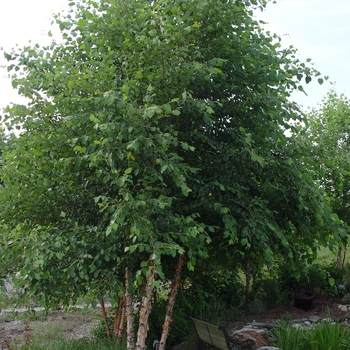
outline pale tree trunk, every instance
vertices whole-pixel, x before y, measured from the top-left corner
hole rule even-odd
[[[130,288],[129,283],[129,272],[127,267],[125,270],[125,297],[126,303],[125,305],[127,325],[127,350],[135,350],[134,335],[134,317],[132,303],[132,295],[129,289]]]
[[[166,309],[166,311],[165,320],[163,325],[163,329],[160,342],[159,350],[165,350],[166,341],[170,330],[170,326],[172,323],[172,313],[179,285],[182,269],[184,262],[185,258],[183,253],[179,257],[175,272],[175,274],[172,282],[172,286]]]
[[[103,316],[106,332],[108,339],[111,339],[111,336],[109,328],[107,316],[105,308],[104,299],[101,299],[100,303]]]
[[[121,343],[124,331],[125,311],[125,293],[122,298],[119,298],[118,305],[119,306],[115,308],[114,324],[113,331],[114,329],[114,334],[117,339],[117,343],[119,344]]]
[[[125,303],[125,296],[124,294],[122,301],[122,309],[120,321],[117,336],[117,342],[119,345],[122,341],[123,336],[124,332],[125,325],[124,323],[126,310]]]
[[[118,298],[118,305],[119,306],[115,307],[114,313],[114,317],[113,330],[114,336],[117,336],[118,330],[121,314],[121,298]]]
[[[152,267],[149,273],[146,277],[146,281],[145,292],[141,300],[141,304],[139,316],[139,324],[138,333],[137,337],[136,350],[146,350],[146,341],[148,329],[148,319],[152,309],[152,296],[154,289],[154,281],[156,272],[155,271],[155,266]]]

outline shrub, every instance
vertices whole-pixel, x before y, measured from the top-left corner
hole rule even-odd
[[[282,286],[280,279],[265,278],[267,279],[262,279],[255,281],[251,292],[252,298],[252,302],[249,306],[249,311],[253,312],[252,307],[254,305],[258,305],[260,304],[262,308],[270,308],[275,306],[282,305],[290,301],[290,295],[289,290],[285,290]]]
[[[204,320],[204,316],[210,312],[214,311],[219,307],[223,309],[223,310],[237,307],[243,304],[245,299],[244,286],[237,270],[228,271],[223,269],[224,270],[209,271],[205,276],[198,274],[191,275],[187,287],[183,289],[186,300],[193,308],[193,312],[192,316]],[[206,321],[213,322],[213,319],[207,318]],[[212,304],[215,299],[216,303]]]
[[[91,332],[93,336],[97,338],[98,339],[106,339],[107,335],[104,320],[105,319],[101,318],[98,324],[94,327],[93,328]],[[110,332],[110,334],[113,334],[114,316],[114,310],[112,309],[107,315],[107,319]]]
[[[343,272],[335,263],[323,266],[316,264],[312,265],[310,269],[307,277],[309,281],[311,287],[314,286],[313,290],[314,294],[329,297],[339,297],[341,293],[338,287],[338,283],[342,282],[343,278]]]
[[[343,279],[344,271],[338,268],[335,262],[327,265],[315,264],[305,267],[300,274],[299,279],[291,273],[292,267],[285,266],[280,269],[279,282],[282,289],[292,292],[302,289],[314,293],[312,294],[328,297],[338,297],[342,294],[338,287],[338,283],[342,283]]]
[[[342,303],[349,304],[350,304],[350,294],[348,293],[349,294],[345,294],[342,299]]]

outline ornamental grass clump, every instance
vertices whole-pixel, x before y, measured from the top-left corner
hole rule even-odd
[[[306,347],[302,349],[319,350],[323,350],[327,349],[332,350],[336,350],[349,349],[350,339],[350,334],[347,328],[344,327],[340,324],[327,321],[317,324],[306,332],[304,336],[306,344]]]
[[[126,349],[126,344],[117,344],[115,341],[106,339],[95,339],[91,340],[83,338],[81,339],[74,339],[70,340],[64,339],[57,340],[45,344],[41,344],[35,343],[27,347],[22,347],[19,349],[26,350],[97,350],[95,349],[102,350],[121,350]]]
[[[301,330],[293,325],[290,321],[286,320],[281,320],[275,329],[274,328],[273,336],[276,340],[274,345],[284,350],[294,350],[301,349],[301,345],[303,344],[303,339]]]
[[[275,329],[274,334],[276,341],[274,345],[285,350],[344,350],[350,348],[350,333],[347,328],[338,323],[326,321],[307,328],[294,325],[291,322],[281,321]]]

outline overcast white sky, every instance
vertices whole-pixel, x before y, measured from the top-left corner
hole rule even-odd
[[[314,107],[325,95],[330,88],[334,88],[338,93],[344,93],[350,98],[350,66],[349,62],[350,52],[350,0],[278,0],[276,4],[269,4],[265,13],[258,16],[269,23],[267,28],[271,31],[283,36],[282,44],[286,46],[292,45],[299,49],[299,56],[303,61],[307,58],[312,58],[316,69],[320,70],[323,75],[328,75],[335,84],[325,83],[322,87],[315,83],[311,83],[306,87],[307,97],[299,92],[292,97],[306,109],[306,107]],[[27,44],[31,39],[33,43],[46,43],[48,39],[46,34],[50,29],[51,18],[52,13],[68,9],[69,0],[0,0],[0,46],[8,51],[17,44],[21,46]],[[10,81],[6,79],[7,71],[1,68],[0,73],[0,110],[11,102],[18,102],[17,94],[12,89]],[[0,56],[0,65],[5,63],[4,59]]]
[[[317,82],[306,85],[307,96],[299,92],[292,97],[306,109],[308,107],[315,107],[322,99],[330,89],[335,89],[339,94],[344,93],[350,99],[350,0],[277,0],[277,4],[269,4],[266,11],[260,15],[265,21],[269,22],[269,30],[273,31],[282,36],[282,42],[285,46],[294,45],[299,51],[299,56],[303,61],[310,57],[315,64],[315,68],[325,75],[329,76],[329,83],[324,83],[321,87]],[[331,81],[335,85],[330,85]]]

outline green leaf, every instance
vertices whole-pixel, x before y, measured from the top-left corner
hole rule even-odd
[[[133,245],[129,246],[129,252],[131,253],[135,252],[136,248],[137,250],[137,245]]]
[[[199,27],[200,29],[202,25],[201,24],[201,23],[195,22],[192,26],[192,27],[198,29]]]
[[[79,27],[84,27],[88,26],[89,22],[86,20],[82,18],[80,18],[77,23]]]
[[[312,79],[312,77],[310,76],[306,76],[305,79],[306,84],[310,83]]]

